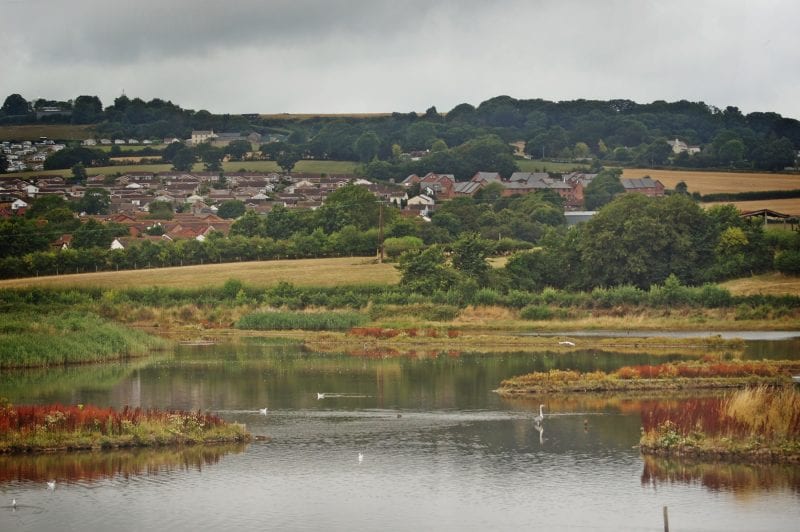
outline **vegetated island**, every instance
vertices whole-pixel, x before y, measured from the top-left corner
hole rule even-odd
[[[722,398],[700,399],[673,404],[664,403],[643,414],[643,425],[640,449],[643,454],[708,460],[762,462],[783,462],[800,463],[800,394],[794,386],[786,386],[776,389],[764,385],[739,391]]]
[[[0,407],[0,453],[29,452],[46,452],[76,450],[91,450],[117,448],[249,442],[255,439],[242,424],[226,422],[217,416],[208,413],[135,408],[126,407],[121,410],[84,405],[69,406],[55,405],[12,405],[7,403]]]
[[[800,370],[800,361],[730,361],[714,360],[710,355],[702,360],[654,365],[624,366],[613,372],[596,371],[592,372],[581,372],[569,370],[552,370],[545,372],[535,372],[503,380],[496,392],[503,396],[529,395],[547,393],[627,391],[644,391],[696,389],[733,388],[761,385],[777,386],[791,383],[791,374]]]

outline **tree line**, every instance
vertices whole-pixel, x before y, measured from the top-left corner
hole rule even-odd
[[[93,124],[98,134],[118,138],[188,138],[193,128],[220,131],[256,132],[282,139],[277,145],[267,147],[268,157],[285,157],[361,161],[367,176],[377,177],[409,170],[402,155],[417,152],[437,155],[426,162],[425,170],[454,174],[460,179],[469,178],[469,170],[461,168],[460,159],[473,148],[467,144],[489,137],[496,138],[503,144],[522,140],[526,154],[535,158],[597,160],[627,165],[778,170],[794,165],[800,144],[800,121],[770,112],[743,113],[734,105],[720,109],[702,102],[676,101],[641,104],[628,100],[579,100],[556,102],[539,99],[515,99],[505,95],[492,98],[475,106],[463,102],[444,114],[431,107],[424,114],[396,112],[386,116],[293,118],[214,114],[204,110],[186,110],[173,103],[159,99],[146,101],[122,95],[104,109],[97,96],[81,96],[70,102],[49,102],[72,109],[71,117],[53,116],[48,119]],[[18,94],[9,95],[0,109],[0,124],[36,121],[35,107],[42,101],[31,103]],[[484,151],[481,169],[492,168],[506,176],[505,157],[492,166],[492,159],[508,150]],[[666,141],[676,139],[701,147],[699,153],[674,153]]]
[[[204,240],[156,241],[136,238],[126,250],[108,250],[111,240],[127,233],[125,226],[88,221],[82,224],[59,200],[45,197],[35,201],[25,217],[0,221],[0,277],[14,277],[70,272],[289,258],[359,255],[375,255],[382,243],[403,272],[403,283],[416,291],[445,290],[463,284],[505,291],[514,288],[537,291],[548,287],[575,290],[627,285],[643,288],[665,282],[672,274],[685,284],[697,285],[774,269],[795,275],[800,269],[800,234],[793,231],[766,231],[760,221],[744,219],[733,206],[716,206],[705,211],[687,194],[673,194],[660,199],[629,193],[614,198],[587,222],[567,228],[560,197],[548,191],[505,198],[491,185],[475,197],[457,198],[441,205],[429,222],[400,216],[396,208],[381,204],[364,186],[348,185],[332,193],[324,205],[316,210],[288,209],[277,205],[265,216],[247,211],[234,222],[227,237],[217,233]],[[73,235],[72,249],[50,250],[51,242],[66,231]],[[489,269],[485,259],[496,254],[510,255],[505,268]]]

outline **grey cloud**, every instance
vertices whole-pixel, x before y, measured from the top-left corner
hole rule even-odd
[[[322,0],[273,1],[141,0],[134,2],[107,0],[43,0],[12,3],[0,1],[2,24],[0,46],[6,53],[0,95],[18,91],[29,97],[69,98],[82,93],[97,93],[107,103],[122,90],[143,98],[166,97],[186,107],[205,108],[215,112],[351,112],[423,110],[432,104],[445,111],[462,102],[477,103],[495,95],[560,100],[578,98],[627,98],[639,101],[691,99],[722,106],[735,104],[746,111],[769,110],[800,118],[796,89],[800,84],[800,38],[795,28],[800,5],[790,0],[743,1],[561,0],[438,1]]]

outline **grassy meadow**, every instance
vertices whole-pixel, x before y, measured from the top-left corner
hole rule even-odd
[[[41,137],[46,137],[50,139],[62,141],[77,140],[81,140],[94,137],[95,133],[91,125],[49,124],[33,124],[29,125],[5,125],[0,128],[0,141],[13,140],[37,140]]]
[[[305,160],[298,162],[292,173],[307,173],[316,174],[325,173],[330,175],[353,174],[358,163],[350,161],[333,161]],[[123,174],[129,172],[151,172],[155,173],[172,171],[172,165],[168,163],[159,163],[155,164],[125,164],[87,168],[88,175],[111,175],[117,173]],[[240,170],[251,172],[282,172],[279,166],[273,161],[231,161],[222,163],[224,172],[234,173]],[[9,177],[23,177],[49,175],[56,175],[67,176],[72,174],[69,169],[20,172],[2,174],[0,178]],[[205,171],[204,165],[196,162],[192,171],[199,172]],[[132,156],[125,159],[136,158]]]
[[[392,263],[378,263],[376,259],[360,257],[341,258],[309,259],[213,264],[178,267],[131,270],[116,272],[104,272],[19,279],[0,280],[0,288],[33,286],[50,287],[90,287],[123,289],[150,286],[174,288],[195,288],[205,286],[222,286],[228,279],[235,278],[255,287],[269,287],[284,281],[300,286],[375,285],[396,284],[401,276]]]

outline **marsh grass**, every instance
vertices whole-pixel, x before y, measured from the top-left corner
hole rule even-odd
[[[228,424],[215,415],[199,412],[171,411],[125,407],[121,410],[91,406],[35,405],[15,405],[5,404],[0,406],[0,452],[30,451],[60,449],[81,449],[111,447],[127,447],[231,441],[245,441],[250,438],[242,425]]]
[[[640,443],[642,451],[648,454],[707,455],[718,457],[750,457],[761,460],[779,460],[800,461],[800,393],[793,387],[759,386],[737,391],[723,398],[701,399],[691,399],[677,403],[656,404],[642,412],[643,433]]]
[[[0,368],[52,366],[79,363],[106,361],[133,356],[141,356],[168,345],[165,340],[105,320],[93,314],[76,312],[68,312],[63,314],[8,313],[4,315],[0,328]]]
[[[270,312],[257,312],[242,316],[236,324],[236,328],[241,329],[270,330],[293,330],[297,329],[306,330],[346,330],[366,323],[368,319],[365,315],[353,312],[307,312],[274,311]]]
[[[624,366],[612,372],[596,371],[583,373],[571,370],[551,370],[547,372],[536,372],[507,379],[501,382],[498,392],[504,395],[517,394],[551,392],[645,390],[696,388],[727,388],[761,384],[775,385],[787,382],[789,373],[798,370],[798,363],[793,361],[766,361],[756,362],[701,360],[686,362],[674,362],[656,365]]]

